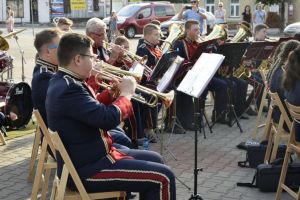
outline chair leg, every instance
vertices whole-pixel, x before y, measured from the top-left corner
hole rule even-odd
[[[56,174],[53,182],[52,189],[51,193],[50,200],[55,200],[56,195],[57,195],[58,181],[59,181],[57,177],[57,176]]]
[[[266,125],[263,136],[262,135],[262,140],[267,140],[269,136],[271,129],[273,125],[272,122],[272,118],[273,108],[270,108],[266,119]]]
[[[4,137],[2,132],[0,132],[0,139],[3,145],[6,145],[6,141]]]
[[[45,175],[43,187],[42,186],[41,200],[45,200],[46,198],[47,190],[48,192],[49,179],[51,171],[50,167],[49,169],[48,167],[45,171]]]
[[[270,155],[271,155],[272,147],[274,136],[276,134],[276,130],[274,129],[273,128],[271,123],[271,125],[272,129],[271,127],[268,134],[268,138],[267,142],[268,141],[265,155],[264,162],[265,163],[269,163]]]
[[[270,162],[270,163],[274,162],[275,158],[276,159],[279,143],[281,138],[280,135],[282,133],[279,133],[275,135],[274,142],[271,155]]]
[[[289,147],[286,151],[283,164],[282,167],[281,173],[279,181],[276,195],[275,200],[279,200],[281,199],[282,189],[283,191],[282,184],[284,184],[286,177],[288,166],[288,162],[291,154],[289,149]]]
[[[35,162],[37,158],[38,154],[40,139],[41,136],[39,135],[41,134],[40,131],[39,127],[37,127],[35,136],[32,150],[30,163],[29,168],[29,173],[27,178],[27,182],[32,182],[32,178],[34,169]]]
[[[63,169],[60,181],[59,182],[58,187],[57,191],[58,190],[57,200],[63,200],[64,198],[66,187],[68,177],[69,173],[68,169],[64,166]]]
[[[44,168],[44,164],[46,160],[47,154],[47,146],[48,146],[45,138],[44,138],[42,146],[41,154],[38,163],[37,168],[33,185],[31,197],[31,200],[36,200],[37,198],[38,193],[40,186],[42,178],[42,176]]]

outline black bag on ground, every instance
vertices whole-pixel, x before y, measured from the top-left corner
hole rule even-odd
[[[266,142],[261,142],[260,145],[249,145],[247,146],[246,159],[245,161],[240,161],[238,162],[238,166],[242,167],[246,167],[255,168],[260,164],[264,163],[264,159],[267,147],[267,146]],[[286,149],[286,145],[280,145],[279,144],[276,158],[284,158],[285,153]]]
[[[252,181],[252,183],[237,183],[237,186],[241,186],[248,187],[258,188],[263,192],[276,192],[277,190],[278,185],[280,177],[282,166],[282,162],[280,163],[266,164],[262,164],[258,165],[255,176],[254,177]],[[292,189],[296,190],[299,188],[300,184],[300,163],[293,163],[289,164],[288,170],[285,181],[285,184]]]

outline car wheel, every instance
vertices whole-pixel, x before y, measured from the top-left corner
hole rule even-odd
[[[126,36],[129,38],[133,38],[135,36],[136,32],[135,28],[132,26],[131,26],[127,29],[126,34]]]

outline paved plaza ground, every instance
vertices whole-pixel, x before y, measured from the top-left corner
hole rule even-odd
[[[244,132],[240,133],[236,125],[232,127],[218,124],[213,127],[213,132],[211,135],[206,129],[207,139],[203,139],[203,134],[199,132],[198,153],[198,166],[204,169],[200,172],[198,178],[198,193],[202,196],[204,200],[232,200],[236,199],[247,200],[270,200],[275,198],[275,193],[262,193],[257,189],[237,187],[236,182],[250,182],[256,170],[247,168],[241,168],[237,166],[237,162],[245,159],[245,151],[236,148],[237,144],[250,138],[251,133],[255,125],[255,117],[250,117],[250,119],[241,121]],[[6,200],[29,199],[32,187],[32,183],[27,183],[27,179],[29,163],[34,136],[33,134],[19,138],[9,140],[5,146],[0,145],[0,199]],[[194,132],[188,132],[185,134],[172,134],[164,133],[164,147],[162,152],[167,164],[171,167],[178,179],[193,189],[189,190],[177,180],[177,200],[187,200],[193,192],[194,176],[193,172],[194,164]],[[31,29],[28,29],[19,35],[19,41],[20,45],[25,51],[24,55],[26,60],[25,69],[26,82],[30,83],[34,64],[34,59],[35,51],[33,47],[33,33]],[[10,38],[9,42],[10,46],[9,54],[15,57],[14,81],[18,83],[21,79],[21,60],[17,46],[14,40]],[[159,152],[161,151],[161,142],[155,144],[151,144],[150,149]],[[131,48],[135,50],[138,38],[131,40]],[[284,193],[282,199],[291,199]],[[74,30],[78,32],[84,33],[83,29]],[[177,160],[170,155],[169,151],[174,154]],[[37,28],[35,33],[41,30],[41,28]],[[207,110],[211,110],[208,106]]]

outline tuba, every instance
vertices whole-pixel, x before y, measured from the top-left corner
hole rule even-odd
[[[239,42],[252,35],[251,30],[250,24],[246,22],[242,22],[238,31],[235,36],[234,36],[230,42],[230,43],[234,43]]]
[[[213,28],[212,32],[204,38],[204,41],[207,41],[215,39],[222,39],[226,40],[227,38],[227,31],[224,25],[215,25]]]
[[[183,24],[175,23],[169,27],[169,33],[168,37],[164,41],[161,47],[162,52],[163,54],[170,50],[170,48],[172,48],[173,43],[184,33],[184,29]]]

